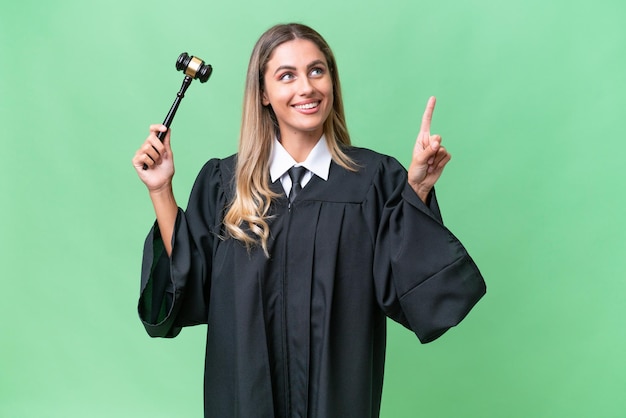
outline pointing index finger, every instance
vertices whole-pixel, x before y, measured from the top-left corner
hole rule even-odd
[[[429,135],[433,112],[435,107],[436,102],[436,98],[432,95],[429,99],[424,112],[420,129],[420,134],[425,134]]]

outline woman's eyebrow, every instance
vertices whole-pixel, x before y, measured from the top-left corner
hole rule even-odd
[[[312,67],[321,65],[325,67],[328,65],[322,60],[316,60],[312,62],[306,67],[308,68],[312,68]]]
[[[284,70],[297,71],[296,67],[295,67],[291,65],[281,65],[275,70],[274,75],[280,71]],[[316,60],[314,61],[313,61],[307,65],[307,69],[309,69],[313,67],[321,65],[325,67],[328,65],[322,60]]]
[[[281,65],[275,70],[274,75],[280,71],[284,70],[288,70],[295,71],[296,69],[296,67],[289,65]]]

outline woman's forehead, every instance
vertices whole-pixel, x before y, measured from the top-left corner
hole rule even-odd
[[[287,66],[298,67],[303,65],[305,66],[314,61],[321,61],[327,65],[327,61],[325,55],[315,43],[309,40],[303,39],[295,39],[283,43],[276,47],[272,52],[267,63],[267,70],[271,67]]]

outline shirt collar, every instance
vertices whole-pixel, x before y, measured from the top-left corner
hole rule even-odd
[[[294,165],[299,165],[304,167],[322,179],[327,180],[332,159],[324,134],[320,139],[304,161],[298,164],[284,148],[280,142],[275,137],[270,160],[270,175],[272,184],[282,176]]]

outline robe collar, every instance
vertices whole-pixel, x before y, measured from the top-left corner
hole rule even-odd
[[[287,172],[292,166],[303,166],[309,171],[302,182],[304,187],[311,177],[311,173],[316,175],[325,181],[328,180],[329,171],[332,159],[326,140],[325,135],[322,136],[305,160],[301,163],[297,163],[284,148],[277,138],[274,138],[269,169],[272,183],[284,176]]]

